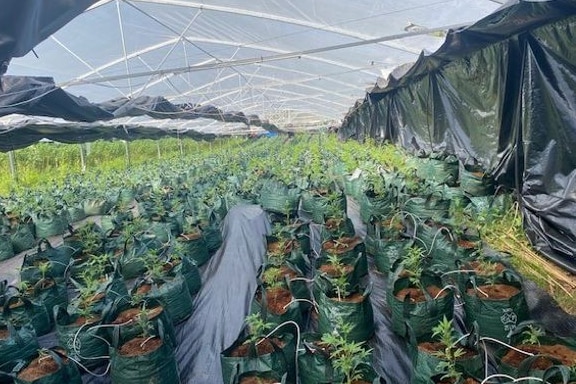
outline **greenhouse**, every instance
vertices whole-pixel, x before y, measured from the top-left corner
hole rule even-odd
[[[0,21],[0,384],[147,384],[151,383],[214,384],[451,384],[576,384],[576,130],[576,0],[197,0],[5,0]]]

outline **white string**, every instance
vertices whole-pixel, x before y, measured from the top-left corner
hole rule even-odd
[[[485,378],[481,383],[482,384],[486,384],[489,380],[497,378],[505,378],[509,380],[513,383],[517,383],[527,381],[531,381],[535,380],[539,382],[547,383],[547,382],[540,378],[536,377],[532,377],[528,376],[519,378],[515,378],[511,376],[503,374],[494,374]]]
[[[298,352],[300,348],[301,331],[299,326],[296,322],[292,321],[287,321],[279,325],[270,332],[263,338],[258,342],[255,344],[257,345],[264,341],[264,340],[268,338],[274,333],[281,328],[286,325],[292,325],[296,328],[297,334],[296,346],[295,351],[295,363],[296,377],[298,377]]]
[[[488,337],[482,337],[478,340],[482,341],[486,340],[494,342],[500,344],[518,352],[524,354],[528,356],[535,356],[532,353],[524,351],[513,346],[496,339]]]

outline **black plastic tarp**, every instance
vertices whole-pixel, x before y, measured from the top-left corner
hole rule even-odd
[[[576,199],[574,181],[576,158],[573,153],[576,142],[576,53],[573,48],[573,38],[576,33],[576,2],[569,0],[532,2],[522,1],[505,7],[467,28],[451,31],[442,47],[430,56],[422,55],[402,78],[389,78],[385,88],[375,87],[366,97],[363,103],[356,105],[347,116],[340,130],[341,137],[361,139],[368,137],[391,141],[414,150],[443,150],[457,154],[463,163],[477,161],[491,173],[499,183],[517,190],[524,215],[526,232],[534,245],[552,260],[571,271],[576,273]]]
[[[186,129],[176,130],[151,126],[144,126],[136,124],[90,123],[77,123],[61,122],[55,123],[41,122],[33,118],[13,123],[4,130],[0,129],[0,152],[6,152],[23,148],[44,139],[67,144],[90,142],[98,140],[123,140],[130,141],[142,139],[159,139],[164,137],[185,138],[207,141],[212,141],[217,137],[224,137],[228,135],[204,133]]]
[[[266,236],[271,229],[266,213],[258,206],[236,206],[230,210],[225,219],[222,232],[225,242],[218,252],[213,256],[203,274],[203,286],[195,301],[195,312],[187,323],[178,330],[177,337],[181,341],[177,348],[177,357],[183,383],[194,384],[224,384],[221,373],[220,353],[231,345],[239,335],[244,325],[244,318],[249,312],[251,303],[257,288],[257,273],[263,263],[266,250]]]
[[[213,136],[190,131],[182,133],[167,129],[155,129],[150,126],[146,128],[115,123],[115,119],[127,117],[147,116],[154,119],[174,119],[183,120],[210,119],[228,123],[242,123],[248,130],[250,126],[261,127],[267,131],[278,132],[277,127],[262,120],[256,115],[246,115],[242,112],[230,111],[223,111],[211,105],[173,104],[162,97],[141,96],[134,98],[121,98],[99,103],[92,103],[85,98],[73,95],[56,86],[52,78],[44,77],[1,76],[0,81],[0,116],[15,114],[52,117],[66,120],[65,124],[36,124],[32,118],[28,125],[26,121],[4,128],[0,127],[0,151],[6,151],[25,147],[45,138],[68,143],[74,143],[116,138],[130,140],[147,138],[154,139],[165,136],[178,135],[185,137],[209,139]]]
[[[260,127],[271,132],[278,132],[278,128],[274,125],[262,120],[256,115],[246,115],[242,112],[234,111],[224,111],[211,105],[173,104],[164,98],[143,96],[129,99],[125,98],[111,100],[101,103],[94,103],[84,98],[69,93],[55,85],[53,79],[48,77],[3,76],[12,58],[24,56],[37,45],[98,1],[94,0],[4,0],[0,5],[0,117],[12,114],[19,114],[31,116],[44,116],[62,119],[76,124],[66,124],[67,135],[54,124],[21,123],[3,129],[0,125],[0,152],[21,148],[32,144],[44,138],[70,143],[116,138],[131,140],[146,138],[151,139],[178,134],[168,129],[159,129],[154,131],[150,125],[144,128],[122,124],[112,120],[123,117],[148,116],[154,119],[167,119],[190,120],[204,118],[216,120],[226,123],[243,123],[247,129],[251,126]],[[196,132],[186,132],[178,136],[212,139],[213,134],[204,135]],[[81,123],[93,123],[105,122],[99,125],[95,123],[88,127]],[[16,132],[16,128],[23,130]]]
[[[52,0],[48,1],[28,0],[3,0],[0,6],[0,63],[8,61],[13,57],[20,57],[25,55],[39,43],[51,35],[90,6],[97,0]]]

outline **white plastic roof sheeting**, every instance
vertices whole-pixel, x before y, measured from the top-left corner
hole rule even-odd
[[[300,129],[323,127],[338,123],[348,110],[378,78],[386,76],[398,65],[415,61],[423,49],[431,53],[443,43],[445,30],[472,23],[501,7],[501,0],[199,0],[101,0],[39,45],[25,57],[12,59],[7,75],[54,76],[55,82],[69,92],[96,102],[127,96],[163,96],[173,103],[212,104],[224,110],[242,111],[246,114],[256,114],[281,128]],[[195,130],[212,132],[219,123],[194,124]],[[162,121],[162,125],[184,126],[184,121]]]

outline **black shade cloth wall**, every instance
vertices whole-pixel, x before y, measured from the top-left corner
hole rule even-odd
[[[216,120],[226,123],[243,123],[248,130],[250,126],[260,127],[271,132],[278,132],[278,127],[260,119],[257,115],[246,115],[242,112],[229,112],[223,111],[212,105],[174,104],[162,97],[141,96],[129,99],[121,98],[99,103],[92,103],[85,98],[73,95],[56,86],[52,78],[44,77],[1,76],[0,81],[0,117],[15,114],[60,118],[66,120],[66,124],[40,124],[24,122],[8,127],[0,127],[0,151],[7,151],[28,146],[44,138],[67,143],[78,143],[102,139],[115,139],[133,140],[146,138],[155,139],[165,136],[178,136],[211,140],[215,135],[189,131],[178,132],[167,129],[146,128],[121,124],[114,124],[114,119],[126,117],[147,116],[156,119],[168,119],[191,120],[202,118]]]
[[[414,150],[443,150],[457,154],[464,163],[477,161],[487,169],[501,185],[517,189],[524,216],[526,232],[535,247],[552,260],[576,274],[576,51],[573,46],[576,33],[576,2],[569,0],[551,0],[536,2],[521,1],[505,7],[468,28],[450,32],[443,46],[434,54],[421,57],[403,77],[389,79],[385,88],[375,88],[349,112],[339,132],[343,138],[388,140]]]

